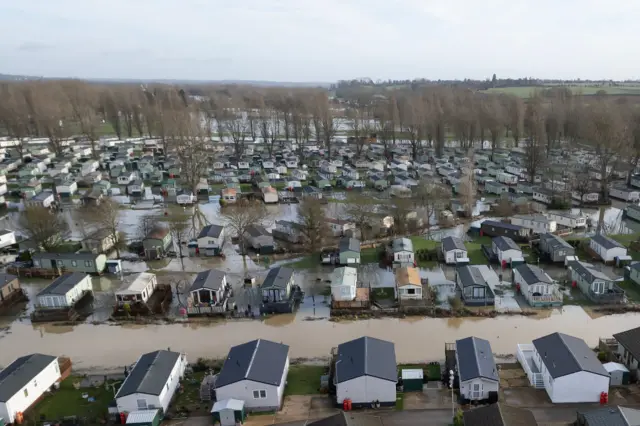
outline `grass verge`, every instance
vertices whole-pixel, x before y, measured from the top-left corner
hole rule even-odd
[[[326,366],[306,365],[292,365],[289,369],[285,391],[285,396],[292,395],[307,395],[318,394],[320,391],[320,377],[326,373]]]
[[[86,418],[90,424],[100,424],[102,419],[107,418],[109,403],[114,399],[114,395],[110,385],[107,389],[104,385],[93,388],[76,388],[73,384],[82,381],[82,377],[72,376],[62,382],[60,388],[48,395],[34,407],[33,411],[28,413],[28,417],[38,420],[43,419],[49,421],[56,421],[71,416],[76,416],[80,418]],[[90,398],[94,398],[92,402],[88,402]],[[83,398],[84,394],[88,398]],[[108,382],[111,384],[115,382]]]

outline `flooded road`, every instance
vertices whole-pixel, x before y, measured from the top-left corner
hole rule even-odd
[[[166,325],[144,325],[118,326],[85,324],[76,326],[39,326],[18,322],[14,323],[8,331],[0,333],[0,365],[6,365],[24,353],[41,352],[72,357],[75,368],[86,369],[94,367],[98,369],[117,368],[135,361],[142,352],[165,348],[186,352],[192,362],[199,357],[214,358],[225,357],[230,347],[257,338],[263,338],[291,345],[291,358],[311,358],[327,356],[331,348],[342,342],[365,335],[393,341],[396,346],[396,355],[399,362],[411,362],[437,360],[444,358],[444,343],[472,335],[490,340],[494,353],[503,354],[515,353],[517,343],[530,343],[532,339],[557,331],[583,338],[591,346],[595,346],[598,339],[640,325],[640,314],[613,315],[592,319],[580,307],[570,306],[553,311],[544,318],[522,317],[428,319],[377,319],[338,323],[328,321],[328,308],[317,302],[315,316],[311,302],[308,298],[296,314],[273,317],[264,321],[252,320],[239,320],[202,323],[198,322]]]

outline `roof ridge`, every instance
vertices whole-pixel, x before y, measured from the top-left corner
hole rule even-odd
[[[369,375],[368,372],[368,340],[369,342],[368,336],[363,336],[364,342],[364,374],[365,376]]]
[[[256,341],[256,345],[254,349],[244,377],[246,379],[248,379],[255,357],[260,345],[261,339],[257,339]]]
[[[156,350],[155,352],[155,356],[153,358],[151,362],[147,367],[145,372],[144,375],[140,381],[140,382],[136,391],[139,391],[143,384],[148,378],[151,370],[154,364],[157,360],[160,354],[160,350]],[[138,361],[140,363],[140,359],[145,355],[142,355]],[[137,368],[137,363],[136,366]]]
[[[574,337],[560,332],[556,332],[560,338],[560,339],[576,364],[579,370],[582,371],[583,369],[581,364],[578,360],[573,352],[567,343],[567,342],[564,337]]]

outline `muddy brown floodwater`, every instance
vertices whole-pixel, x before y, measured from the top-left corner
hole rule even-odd
[[[296,315],[271,318],[265,321],[251,320],[235,320],[227,322],[173,324],[169,325],[119,326],[85,324],[72,327],[39,326],[18,322],[13,323],[9,330],[0,333],[0,364],[6,365],[18,357],[28,353],[38,352],[70,356],[78,369],[105,369],[121,367],[133,363],[142,352],[166,348],[186,352],[190,360],[194,361],[199,357],[220,358],[225,357],[230,347],[257,338],[263,338],[291,345],[290,356],[312,358],[327,356],[331,348],[342,342],[365,335],[393,341],[396,346],[396,355],[399,362],[439,360],[444,357],[444,343],[472,335],[490,340],[494,353],[503,354],[515,353],[517,343],[529,343],[533,339],[549,333],[560,331],[585,339],[590,346],[595,346],[599,338],[640,325],[640,314],[611,315],[593,319],[580,307],[570,306],[553,311],[544,318],[525,317],[469,318],[435,319],[375,319],[340,323],[328,321],[325,316],[328,310],[320,305],[314,313],[312,306],[306,306]],[[310,322],[299,316],[314,317],[318,319]]]

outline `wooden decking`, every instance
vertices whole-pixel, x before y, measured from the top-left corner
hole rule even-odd
[[[80,299],[75,303],[73,307],[67,308],[51,309],[47,308],[37,307],[31,315],[31,322],[65,322],[69,321],[73,322],[82,320],[88,316],[88,312],[91,309],[83,309],[89,307],[90,307],[93,300],[93,293],[90,291],[86,291]]]

